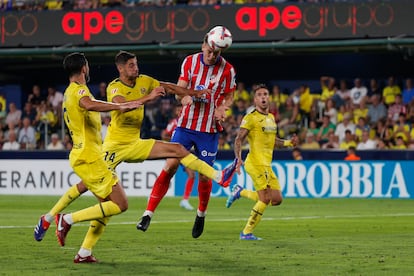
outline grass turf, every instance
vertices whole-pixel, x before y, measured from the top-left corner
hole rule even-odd
[[[112,218],[104,234],[94,250],[94,254],[99,260],[100,264],[73,264],[73,259],[87,230],[88,223],[76,224],[69,232],[65,248],[59,246],[54,235],[56,225],[52,225],[42,242],[36,242],[33,238],[33,228],[41,214],[47,211],[59,197],[50,196],[10,196],[0,195],[0,254],[1,266],[0,275],[209,275],[414,275],[413,257],[414,249],[414,202],[410,200],[366,199],[286,199],[281,206],[268,208],[255,233],[263,241],[239,241],[239,235],[254,203],[246,199],[237,200],[229,210],[224,207],[225,198],[211,198],[204,233],[199,239],[192,239],[191,234],[195,213],[178,208],[179,198],[165,198],[160,205],[147,232],[136,231],[135,225],[145,208],[147,198],[129,197],[130,210]],[[93,197],[82,197],[68,207],[68,212],[97,203]],[[194,205],[198,200],[192,197],[191,201]]]

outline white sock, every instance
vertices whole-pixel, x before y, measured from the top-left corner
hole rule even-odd
[[[63,218],[65,221],[66,222],[71,225],[73,224],[72,214],[65,214],[63,217]]]
[[[50,214],[50,213],[46,213],[44,217],[46,221],[50,223],[53,222],[54,218],[55,217]]]
[[[205,217],[206,216],[206,212],[201,212],[198,208],[197,210],[197,216],[201,217]]]
[[[79,252],[78,250],[78,255],[79,255],[83,258],[87,257],[92,255],[92,251],[84,248],[80,248]]]
[[[148,215],[148,216],[152,217],[153,216],[153,212],[148,210],[146,210],[143,215],[144,216]]]

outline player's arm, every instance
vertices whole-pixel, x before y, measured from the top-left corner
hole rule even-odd
[[[209,89],[198,90],[188,89],[187,86],[187,82],[185,86],[183,85],[178,85],[168,82],[161,82],[160,80],[160,85],[164,88],[166,92],[174,94],[181,98],[188,95],[188,96],[192,96],[200,98],[206,97],[207,95],[211,94],[211,90]]]
[[[245,128],[241,127],[235,139],[234,146],[234,152],[235,156],[238,160],[238,162],[236,166],[236,171],[239,175],[240,173],[240,168],[243,163],[241,154],[242,152],[242,145],[247,136],[249,132],[249,130]]]
[[[137,102],[115,103],[102,101],[90,98],[89,96],[85,96],[80,99],[79,102],[80,107],[81,107],[89,111],[105,112],[115,110],[119,110],[124,112],[129,111],[133,109],[137,108],[142,105],[141,104]]]
[[[278,137],[276,137],[275,147],[278,148],[295,147],[298,143],[298,137],[294,134],[291,139],[282,139]]]
[[[137,100],[131,101],[129,102],[136,102],[140,104],[140,105],[144,105],[144,104],[157,98],[163,96],[165,96],[165,89],[161,86],[154,88],[149,94]],[[125,98],[124,97],[120,95],[116,95],[116,96],[112,98],[112,102],[115,103],[123,103],[127,102]]]

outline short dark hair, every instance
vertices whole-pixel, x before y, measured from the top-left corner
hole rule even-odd
[[[136,55],[132,53],[126,51],[122,51],[122,49],[115,57],[115,64],[126,64],[128,61],[129,60],[133,58],[136,58]]]
[[[253,94],[257,93],[255,92],[258,91],[260,89],[267,89],[265,90],[269,91],[268,87],[264,84],[262,83],[258,84],[257,84],[253,91]]]
[[[63,62],[63,66],[64,70],[68,73],[69,77],[70,77],[81,72],[83,66],[87,65],[89,63],[88,62],[84,54],[79,52],[76,52],[69,54],[64,58]]]

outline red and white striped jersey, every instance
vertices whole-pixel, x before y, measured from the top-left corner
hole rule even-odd
[[[231,93],[236,89],[235,75],[235,71],[232,65],[220,56],[215,65],[205,65],[203,62],[203,53],[202,52],[185,57],[181,67],[181,73],[179,79],[188,82],[187,88],[196,90],[207,89],[212,89],[212,94],[206,99],[193,98],[193,104],[185,106],[183,106],[178,122],[178,127],[180,127],[202,132],[215,133],[221,130],[221,126],[217,124],[214,118],[214,109],[221,104],[226,93]]]

